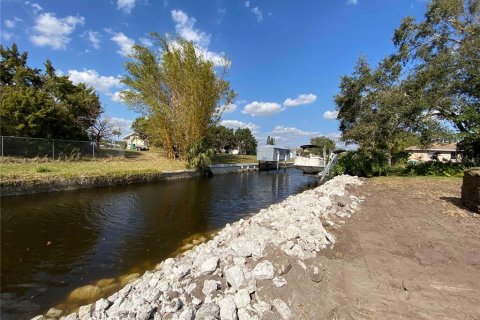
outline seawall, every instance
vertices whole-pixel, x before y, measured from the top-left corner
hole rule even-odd
[[[146,183],[197,177],[202,174],[194,170],[179,170],[168,172],[152,172],[129,174],[86,177],[80,176],[68,179],[63,178],[59,178],[49,181],[35,181],[7,183],[0,183],[0,192],[1,196],[15,196],[38,193],[64,191],[71,190],[103,187],[119,185]]]
[[[149,183],[170,180],[190,178],[201,176],[201,173],[195,170],[177,170],[169,172],[151,172],[128,174],[95,176],[91,177],[80,176],[72,178],[57,178],[45,181],[40,179],[26,182],[22,181],[10,183],[11,182],[0,182],[0,196],[17,196],[38,193],[65,191],[71,190],[133,184]],[[211,165],[210,169],[213,175],[220,174],[234,173],[252,171],[258,171],[258,163],[240,163],[236,164],[221,164]]]

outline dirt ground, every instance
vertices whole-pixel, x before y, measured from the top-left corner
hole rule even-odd
[[[334,249],[323,250],[322,256],[302,262],[292,259],[286,262],[293,267],[284,276],[288,283],[283,288],[265,288],[259,298],[265,301],[278,297],[291,306],[295,319],[480,319],[480,216],[463,208],[460,203],[461,179],[416,178],[378,178],[366,180],[364,185],[353,190],[353,194],[366,197],[359,210],[340,227],[331,230],[337,239]],[[269,258],[273,261],[286,261],[283,253],[270,251]],[[263,319],[274,319],[279,317],[272,311]],[[319,272],[312,272],[316,266]]]

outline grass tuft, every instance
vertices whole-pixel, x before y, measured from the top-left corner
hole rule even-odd
[[[39,173],[52,172],[53,170],[45,166],[38,166],[35,168],[35,172]]]

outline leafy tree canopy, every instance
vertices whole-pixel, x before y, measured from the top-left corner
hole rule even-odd
[[[257,141],[253,135],[249,128],[238,128],[235,132],[235,140],[240,154],[256,154],[257,142]]]
[[[270,136],[268,136],[266,142],[267,145],[275,145],[275,138]]]
[[[336,145],[334,141],[334,140],[324,136],[320,136],[318,137],[314,137],[309,140],[312,145],[316,145],[320,147],[318,148],[312,148],[310,149],[310,153],[316,155],[322,155],[323,153],[324,148],[326,150],[324,151],[328,154],[332,152],[336,149]]]
[[[478,158],[480,154],[480,72],[480,3],[476,0],[434,0],[429,3],[424,22],[417,23],[413,17],[406,17],[395,32],[393,39],[397,52],[381,61],[376,68],[372,68],[364,58],[360,58],[352,75],[342,77],[340,84],[340,93],[335,97],[343,139],[348,143],[357,143],[362,148],[368,150],[386,149],[392,153],[405,146],[406,138],[417,135],[421,137],[422,144],[429,144],[436,139],[443,138],[452,139],[452,127],[463,141],[464,150],[473,150],[466,158]]]
[[[38,69],[27,66],[28,55],[26,52],[20,53],[17,47],[14,43],[11,48],[0,46],[0,85],[1,89],[0,96],[0,116],[1,126],[0,131],[1,135],[22,136],[46,138],[71,139],[87,139],[89,129],[101,113],[101,107],[98,96],[92,88],[88,88],[85,84],[74,84],[65,76],[57,76],[50,60],[45,61],[45,74]]]
[[[213,149],[214,149],[218,152],[222,152],[228,149],[235,148],[235,135],[233,129],[227,128],[221,125],[219,125],[212,128],[209,137],[209,143]]]
[[[136,135],[141,139],[145,141],[148,140],[149,134],[148,120],[146,118],[142,117],[137,117],[133,122],[131,126],[131,128]]]
[[[152,143],[163,146],[169,158],[174,158],[176,150],[181,158],[186,158],[190,149],[206,138],[211,127],[215,126],[221,117],[221,105],[232,103],[236,95],[228,81],[224,80],[228,64],[227,59],[220,72],[216,72],[214,64],[205,58],[192,42],[182,39],[168,40],[154,33],[152,36],[156,46],[152,49],[138,45],[133,46],[131,58],[125,65],[127,76],[121,81],[130,88],[122,91],[122,96],[125,101],[133,110],[138,111],[148,117],[149,138]]]

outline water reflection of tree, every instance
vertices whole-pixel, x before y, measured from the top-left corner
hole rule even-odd
[[[211,201],[212,196],[206,183],[207,179],[189,179],[178,181],[171,181],[150,186],[138,191],[136,200],[139,209],[131,208],[136,213],[132,215],[136,220],[131,227],[122,234],[122,247],[117,249],[122,252],[122,259],[129,262],[123,272],[128,272],[140,262],[148,261],[152,264],[158,263],[178,249],[179,244],[186,238],[195,233],[208,230],[208,213],[205,208],[205,201]]]

